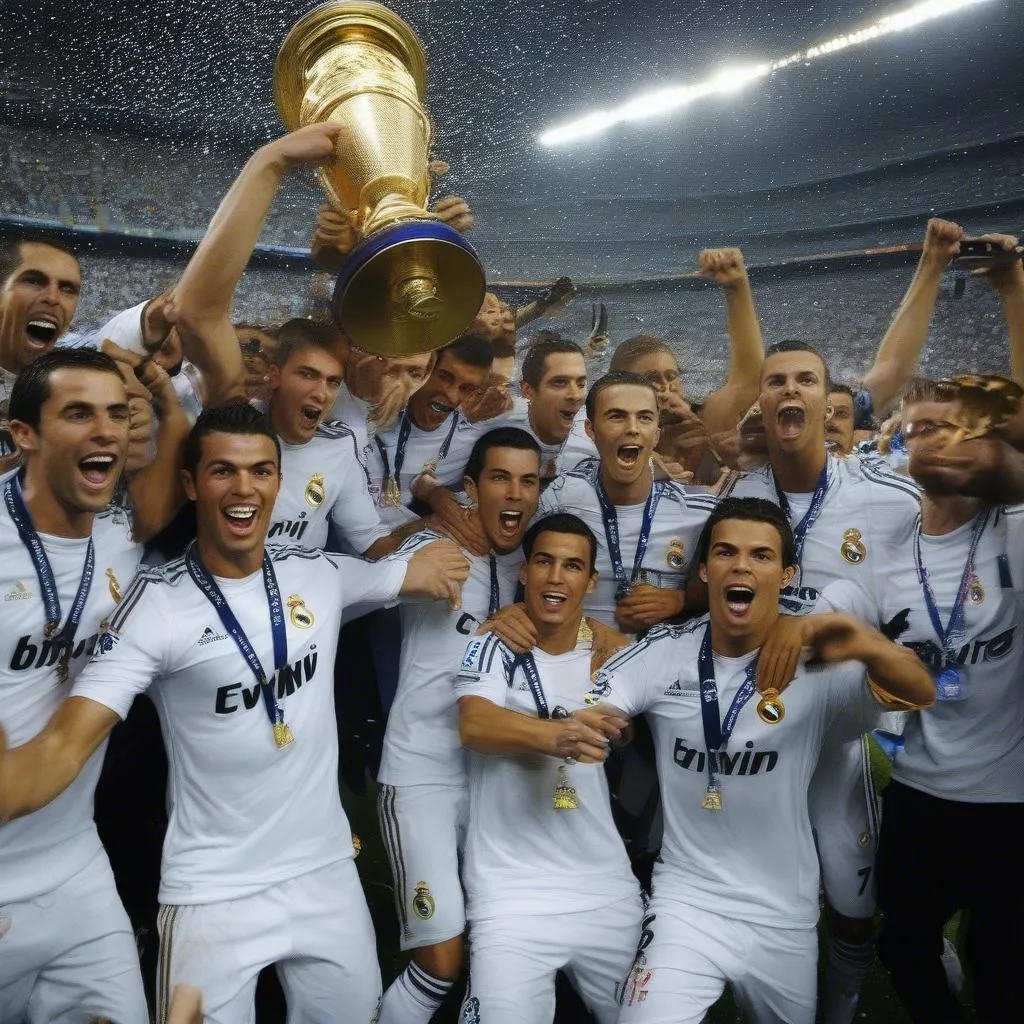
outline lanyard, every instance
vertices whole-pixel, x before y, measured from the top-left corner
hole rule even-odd
[[[928,570],[924,564],[921,543],[921,520],[919,515],[915,531],[914,555],[919,581],[922,587],[925,604],[933,627],[942,645],[944,654],[944,665],[948,665],[955,661],[957,647],[962,641],[965,627],[964,608],[971,584],[975,555],[983,532],[989,520],[990,510],[986,509],[976,517],[973,527],[969,551],[948,623],[943,627]]]
[[[224,626],[259,684],[268,718],[276,730],[284,721],[283,711],[276,698],[273,684],[268,678],[256,653],[212,575],[208,571],[199,559],[194,540],[186,551],[186,565],[192,579],[216,610]],[[273,644],[275,673],[287,663],[287,639],[282,600],[269,554],[265,550],[262,565],[263,580],[268,600]]]
[[[396,447],[393,478],[396,485],[400,485],[400,479],[405,459],[406,449],[413,425],[407,411],[402,417]],[[458,413],[454,411],[451,415],[451,424],[434,461],[434,468],[447,457],[458,423]],[[385,482],[392,477],[390,462],[385,445],[380,436],[375,434],[374,440],[383,463]]]
[[[826,463],[819,477],[807,511],[801,521],[793,527],[796,562],[799,568],[802,561],[802,554],[807,533],[819,516],[828,490],[828,472],[829,468],[827,458]],[[773,473],[773,478],[779,505],[787,519],[791,521],[792,515],[790,505],[785,493],[781,488]]]
[[[550,714],[546,698],[541,683],[538,669],[532,652],[517,655],[512,667],[513,676],[517,665],[522,668],[538,712],[538,719],[548,719]]]
[[[699,652],[698,665],[700,685],[702,723],[707,754],[708,792],[720,790],[718,758],[726,749],[740,711],[749,701],[755,693],[755,675],[759,654],[747,667],[744,680],[734,697],[723,721],[721,720],[711,642],[711,627],[710,622],[706,628]]]
[[[606,541],[616,583],[615,597],[617,601],[625,596],[640,570],[648,545],[654,515],[662,493],[661,481],[653,481],[651,491],[646,501],[631,574],[627,577],[622,559],[617,511],[609,498],[598,475],[595,486],[602,516]]]
[[[500,595],[496,556],[493,552],[489,552],[488,556],[489,562],[490,586],[488,610],[488,618],[494,617],[500,608]]]
[[[29,554],[39,582],[46,621],[45,634],[47,638],[56,637],[59,644],[64,648],[60,656],[58,675],[62,683],[67,680],[70,658],[78,629],[90,589],[95,567],[94,543],[90,535],[80,581],[67,619],[61,628],[62,614],[57,584],[43,545],[33,524],[22,494],[20,482],[15,474],[8,480],[4,490],[4,502],[21,540]]]

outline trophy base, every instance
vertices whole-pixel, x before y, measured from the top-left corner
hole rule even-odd
[[[486,285],[484,271],[473,248],[458,232],[438,220],[400,222],[371,234],[352,251],[335,284],[332,304],[336,321],[351,343],[369,352],[385,356],[417,355],[445,346],[466,332],[482,306]]]

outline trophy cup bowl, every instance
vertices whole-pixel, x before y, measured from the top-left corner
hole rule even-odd
[[[463,236],[425,210],[429,192],[428,162],[432,128],[424,107],[426,63],[421,41],[404,21],[380,3],[344,0],[316,7],[292,26],[278,53],[274,73],[274,97],[279,112],[288,130],[328,120],[342,125],[334,162],[316,172],[329,200],[338,210],[355,211],[361,239],[348,257],[334,285],[333,310],[338,325],[354,345],[379,355],[392,356],[421,353],[445,346],[467,330],[484,301],[485,277],[478,256]]]
[[[988,435],[999,430],[1018,412],[1024,391],[1017,383],[1003,376],[992,374],[967,374],[955,376],[939,383],[951,385],[955,389],[955,396],[959,401],[962,409],[959,441]]]

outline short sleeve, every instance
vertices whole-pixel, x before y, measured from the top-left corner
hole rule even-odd
[[[677,633],[670,627],[656,626],[641,640],[625,648],[611,659],[595,674],[592,688],[585,699],[588,704],[606,703],[612,705],[631,717],[648,709],[659,694],[678,678],[681,661],[676,650]]]
[[[495,634],[487,633],[482,636],[473,638],[468,645],[454,683],[457,698],[472,696],[481,697],[500,707],[505,707],[512,674],[512,655]]]
[[[867,682],[865,666],[856,660],[822,666],[809,672],[808,682],[815,683],[825,689],[826,715],[829,722],[838,721],[841,725],[841,736],[852,739],[879,726],[886,710],[873,696]]]
[[[331,511],[331,520],[351,549],[361,553],[370,548],[376,541],[390,532],[388,526],[383,523],[369,491],[366,476],[353,453],[340,494]],[[347,438],[338,443],[347,443]]]
[[[824,587],[811,610],[811,614],[841,613],[851,615],[875,627],[880,620],[880,611],[876,602],[864,587],[852,580],[839,580]]]
[[[111,709],[123,720],[127,715],[135,698],[166,672],[173,631],[167,626],[174,621],[160,585],[144,573],[137,576],[126,592],[117,610],[98,640],[93,656],[77,678],[71,690],[71,696],[85,697]]]

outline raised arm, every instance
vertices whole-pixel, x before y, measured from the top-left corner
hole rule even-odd
[[[343,127],[324,122],[305,127],[263,146],[251,157],[221,203],[175,290],[167,315],[177,325],[185,353],[199,369],[209,390],[211,402],[244,395],[244,366],[230,319],[234,293],[258,240],[267,214],[285,174],[296,166],[327,163],[334,157],[336,140]]]
[[[974,272],[993,287],[999,293],[1007,323],[1009,338],[1011,375],[1013,380],[1024,387],[1024,261],[1018,258],[1004,265]],[[985,234],[980,239],[996,242],[1006,251],[1013,251],[1019,242],[1015,236],[999,234]]]
[[[747,410],[758,399],[760,371],[764,356],[763,342],[755,305],[741,250],[735,248],[702,250],[698,262],[699,272],[724,289],[731,353],[729,374],[725,384],[707,396],[701,411],[701,417],[708,432],[712,433],[733,429]]]
[[[959,224],[933,217],[928,223],[922,253],[910,285],[880,345],[873,364],[861,384],[870,393],[875,414],[880,417],[886,415],[915,371],[920,354],[927,337],[931,318],[938,296],[942,273],[959,250],[959,244],[965,234]]]
[[[41,733],[28,742],[12,749],[7,749],[5,733],[0,727],[0,825],[7,821],[36,811],[60,795],[76,778],[88,760],[119,720],[118,715],[104,705],[84,697],[70,697],[61,704]]]

